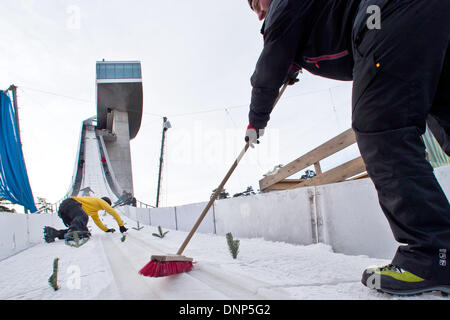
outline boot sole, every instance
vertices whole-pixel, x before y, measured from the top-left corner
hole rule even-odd
[[[419,289],[403,290],[381,289],[377,289],[378,292],[387,293],[392,295],[405,296],[409,296],[420,295],[425,293],[429,293],[434,291],[441,292],[442,295],[446,297],[450,294],[450,286],[436,286],[432,287]]]
[[[70,232],[66,233],[65,238],[65,244],[72,247],[77,247],[77,248],[87,243],[90,238],[90,234],[89,232],[81,231],[73,231],[75,232]]]

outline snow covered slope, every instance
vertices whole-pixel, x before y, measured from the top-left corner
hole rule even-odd
[[[360,282],[361,271],[368,266],[387,264],[387,260],[372,259],[365,256],[350,256],[333,253],[331,247],[323,244],[303,246],[253,239],[240,239],[240,252],[236,260],[231,257],[225,237],[208,234],[196,234],[184,253],[196,261],[193,272],[157,279],[140,276],[138,272],[149,260],[151,254],[166,253],[175,253],[188,233],[171,230],[162,240],[151,235],[157,228],[145,226],[140,232],[131,228],[137,225],[132,221],[124,218],[130,229],[124,243],[119,233],[106,234],[90,223],[93,235],[87,244],[79,248],[67,247],[62,240],[51,244],[42,243],[0,262],[0,299],[116,299],[227,300],[231,299],[246,300],[333,299],[446,299],[437,294],[429,294],[417,297],[401,298],[381,294],[365,288]],[[59,281],[60,290],[55,291],[46,283],[52,272],[54,258],[60,258]],[[115,221],[107,215],[103,219],[109,227],[115,227]]]
[[[92,191],[89,195],[99,197],[108,196],[113,201],[117,200],[117,198],[107,182],[104,172],[103,172],[98,139],[95,133],[95,127],[89,125],[86,130],[85,143],[85,160],[83,176],[80,191],[89,187]]]

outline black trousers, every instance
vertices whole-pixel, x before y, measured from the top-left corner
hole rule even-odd
[[[87,225],[89,217],[82,208],[81,204],[72,198],[68,198],[63,201],[60,206],[58,212],[59,217],[63,220],[63,222],[68,229],[66,230],[60,230],[60,234],[59,238],[64,240],[64,235],[66,232],[79,231],[85,231],[89,232]]]
[[[352,126],[356,134],[358,145],[369,175],[375,185],[381,207],[389,223],[396,240],[404,245],[399,247],[392,263],[426,279],[433,279],[450,284],[450,260],[446,258],[450,253],[450,207],[449,202],[434,174],[433,169],[426,159],[425,147],[420,137],[425,131],[427,122],[431,130],[446,153],[450,154],[449,142],[450,132],[450,54],[448,49],[450,34],[450,0],[363,0],[354,24],[352,37],[355,63],[354,70],[354,84],[352,100]],[[381,10],[381,29],[367,28],[368,5],[377,5]]]

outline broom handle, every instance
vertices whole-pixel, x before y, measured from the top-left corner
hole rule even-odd
[[[250,144],[248,141],[245,146],[227,173],[225,177],[213,195],[205,208],[192,229],[183,243],[179,249],[176,255],[181,255],[189,242],[201,223],[211,207],[224,187],[226,183],[249,148]],[[273,109],[275,107],[288,85],[287,81],[283,86],[278,95],[274,103]]]

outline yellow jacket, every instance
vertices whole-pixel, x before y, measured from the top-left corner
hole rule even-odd
[[[82,205],[82,209],[85,211],[88,216],[90,216],[97,226],[102,230],[106,232],[108,229],[102,222],[97,211],[104,210],[110,214],[118,223],[119,227],[124,225],[124,224],[118,213],[105,201],[102,199],[94,197],[71,197]]]

